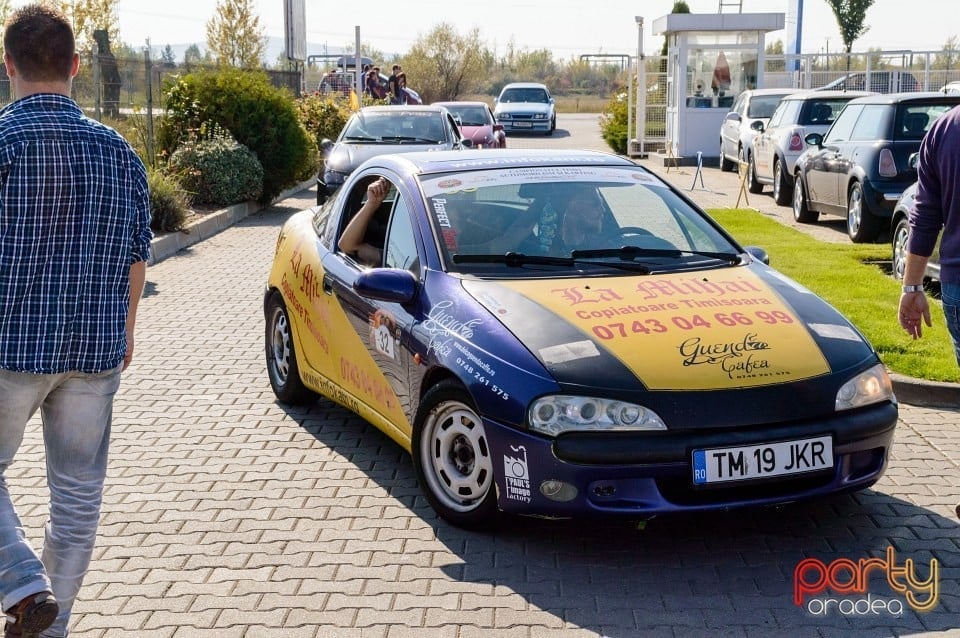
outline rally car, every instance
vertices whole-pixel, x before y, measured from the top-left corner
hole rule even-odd
[[[378,156],[361,165],[329,202],[292,215],[280,232],[264,298],[266,361],[270,384],[281,403],[309,402],[324,396],[363,417],[411,453],[416,473],[430,505],[448,522],[467,528],[490,527],[506,513],[550,517],[616,516],[640,520],[664,513],[783,503],[874,485],[885,469],[899,411],[890,380],[874,349],[854,326],[815,294],[769,267],[761,248],[744,248],[680,192],[628,158],[588,151],[509,150],[492,155],[453,151]],[[364,239],[379,257],[370,264],[339,248],[338,239],[379,178],[389,181],[389,193],[369,218]]]

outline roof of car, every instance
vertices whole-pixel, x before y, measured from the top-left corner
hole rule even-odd
[[[545,84],[533,82],[515,82],[507,84],[503,87],[504,89],[511,88],[540,88],[545,89],[547,88]]]
[[[428,151],[379,156],[374,158],[385,165],[390,165],[399,172],[426,174],[465,170],[476,170],[496,168],[520,168],[542,166],[576,166],[580,165],[637,167],[636,163],[619,155],[599,151],[546,149],[501,149],[493,153],[479,153],[473,150],[453,151]]]
[[[445,107],[439,105],[431,104],[429,105],[377,105],[362,107],[359,112],[364,113],[388,112],[393,113],[399,113],[413,111],[421,112],[425,111],[442,112],[446,111]]]
[[[960,95],[950,95],[935,91],[929,91],[925,92],[905,92],[882,94],[873,94],[863,97],[858,98],[854,101],[859,104],[867,103],[870,104],[885,104],[920,101],[918,102],[941,103],[960,103]]]
[[[874,93],[868,91],[846,90],[808,90],[791,94],[785,97],[784,100],[818,100],[842,97],[848,97],[852,99],[875,95]]]
[[[755,89],[750,89],[743,92],[752,96],[776,95],[787,95],[795,93],[804,92],[801,90],[790,88],[759,88]]]
[[[430,105],[447,107],[452,106],[489,106],[486,102],[480,101],[446,101],[434,102]]]

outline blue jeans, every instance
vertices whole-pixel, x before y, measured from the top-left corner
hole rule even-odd
[[[946,322],[953,344],[958,365],[960,365],[960,283],[941,283],[941,299]]]
[[[50,638],[66,636],[71,608],[87,571],[95,542],[106,472],[113,399],[120,382],[120,367],[97,374],[70,372],[59,374],[31,374],[0,370],[0,602],[4,611],[27,596],[46,590],[53,592],[61,607],[55,623],[41,635]],[[6,473],[23,439],[26,424],[39,408],[41,413],[50,503],[42,553],[39,557],[26,539],[7,487]]]

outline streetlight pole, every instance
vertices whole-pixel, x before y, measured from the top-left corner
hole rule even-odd
[[[646,92],[645,69],[643,49],[643,30],[644,18],[641,16],[635,16],[638,32],[637,59],[637,76],[636,89],[637,93],[636,106],[635,131],[637,148],[634,156],[645,158],[647,154],[644,147],[645,133],[645,122]]]

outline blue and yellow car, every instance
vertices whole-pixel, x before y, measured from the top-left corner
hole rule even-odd
[[[629,159],[598,152],[505,150],[494,155],[452,151],[377,156],[362,164],[327,203],[292,215],[280,232],[264,298],[266,362],[271,386],[281,403],[310,402],[322,395],[363,417],[411,453],[418,478],[431,506],[449,523],[468,528],[490,527],[505,513],[550,517],[614,516],[640,520],[664,513],[785,503],[874,485],[885,469],[899,411],[890,381],[876,353],[857,328],[815,294],[770,267],[761,248],[743,248],[684,195]],[[389,181],[389,193],[370,217],[363,240],[380,256],[370,264],[338,248],[338,238],[380,177]]]

